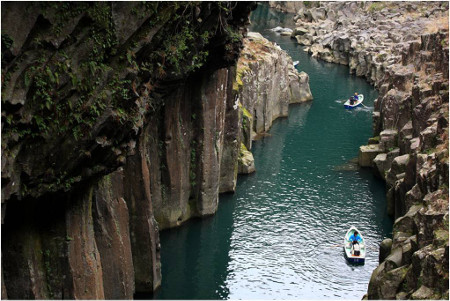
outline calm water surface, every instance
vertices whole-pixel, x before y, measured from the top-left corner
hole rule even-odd
[[[153,297],[157,299],[361,299],[366,292],[370,277],[378,262],[378,244],[384,238],[390,236],[392,222],[386,215],[384,183],[374,178],[370,171],[356,169],[349,161],[358,155],[359,146],[366,143],[371,134],[371,118],[373,102],[378,93],[362,79],[349,75],[347,67],[318,61],[311,58],[290,37],[282,37],[267,29],[279,26],[288,26],[293,17],[270,10],[264,5],[252,13],[252,31],[257,31],[278,44],[300,63],[297,68],[308,73],[314,100],[310,103],[291,106],[289,117],[275,121],[268,137],[253,144],[253,151],[257,173],[239,177],[235,194],[221,195],[218,213],[211,218],[191,221],[179,228],[161,232],[162,258],[162,286]],[[352,225],[357,226],[363,234],[369,247],[364,267],[346,264],[341,246],[345,232]],[[343,109],[342,101],[356,91],[365,95],[365,108],[349,111]]]

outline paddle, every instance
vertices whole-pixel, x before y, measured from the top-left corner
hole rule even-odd
[[[376,251],[378,251],[378,248],[371,246],[367,246],[366,244],[365,248],[368,249]],[[339,247],[341,248],[344,246],[342,245],[341,245],[337,244],[339,245],[326,246],[329,248]]]

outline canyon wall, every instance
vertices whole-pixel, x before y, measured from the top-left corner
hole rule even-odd
[[[2,2],[2,298],[23,299],[131,299],[135,293],[150,293],[159,286],[161,279],[159,229],[177,225],[191,217],[213,214],[217,208],[221,180],[223,155],[234,147],[237,154],[239,149],[235,141],[240,130],[232,84],[235,78],[235,68],[249,14],[255,3],[95,2],[52,3],[48,2]]]
[[[292,35],[315,57],[331,62],[349,65],[351,73],[365,77],[379,89],[379,96],[375,102],[373,116],[374,137],[369,140],[369,144],[360,148],[359,162],[362,167],[372,167],[377,175],[386,180],[388,213],[394,218],[393,238],[384,240],[380,246],[380,264],[371,277],[366,298],[371,299],[448,299],[448,260],[449,256],[448,237],[449,233],[448,212],[449,201],[448,186],[449,161],[448,150],[449,86],[448,67],[449,48],[448,29],[448,3],[438,2],[356,2],[326,3],[317,2],[313,7],[300,9],[296,16],[297,26]]]
[[[250,130],[261,133],[269,129],[273,120],[287,114],[288,104],[311,99],[307,75],[296,71],[288,54],[254,33],[244,40],[249,13],[256,5],[251,2],[237,3],[120,2],[28,3],[11,2],[2,4],[2,299],[132,299],[136,293],[150,293],[161,285],[159,230],[178,226],[190,218],[207,216],[216,213],[220,192],[235,191],[237,174],[255,171],[250,151],[252,135]],[[242,48],[245,52],[237,64]]]
[[[269,130],[275,119],[288,116],[288,108],[290,104],[305,102],[313,99],[309,85],[309,76],[304,72],[299,72],[295,69],[291,57],[277,45],[270,42],[260,34],[250,32],[244,40],[244,47],[237,65],[237,77],[234,88],[237,92],[240,109],[242,113],[241,158],[239,167],[242,174],[254,171],[252,155],[249,151],[252,147],[252,140]]]

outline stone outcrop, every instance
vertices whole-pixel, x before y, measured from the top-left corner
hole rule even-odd
[[[367,299],[448,299],[448,97],[448,3],[394,2],[368,2],[360,3],[352,2],[332,3],[321,3],[316,9],[300,9],[296,17],[298,27],[292,33],[301,44],[309,46],[308,50],[313,56],[331,62],[349,65],[351,73],[365,77],[379,89],[379,96],[375,102],[373,117],[374,138],[370,138],[369,145],[360,148],[360,166],[373,166],[377,174],[387,182],[387,211],[395,220],[392,240],[383,242],[380,247],[380,264],[370,278]]]
[[[241,148],[239,156],[239,162],[238,173],[241,174],[249,174],[255,172],[255,168],[253,154],[249,151],[247,149],[243,143],[241,143]]]
[[[38,2],[9,2],[2,5],[2,298],[23,299],[131,299],[136,292],[147,293],[157,288],[161,281],[159,229],[178,225],[190,217],[209,215],[215,212],[222,183],[229,183],[237,171],[239,150],[240,118],[233,89],[237,62],[249,13],[255,3],[95,2],[46,3]],[[231,164],[224,158],[231,153],[237,158]],[[223,185],[223,191],[233,190],[233,184]]]
[[[269,6],[272,8],[279,10],[283,12],[291,13],[295,13],[304,6],[304,2],[302,1],[268,1]]]
[[[244,47],[237,65],[237,79],[235,85],[242,114],[242,122],[243,136],[242,141],[247,149],[251,151],[252,143],[251,145],[252,138],[269,130],[274,120],[280,117],[288,117],[288,106],[293,103],[302,103],[313,99],[309,85],[309,76],[304,72],[297,72],[289,55],[278,46],[267,40],[258,33],[248,33],[248,37],[244,41]]]

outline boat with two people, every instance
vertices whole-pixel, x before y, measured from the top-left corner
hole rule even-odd
[[[351,226],[345,235],[344,240],[344,250],[346,259],[349,263],[360,264],[364,264],[365,260],[366,250],[365,242],[363,237],[356,227]]]
[[[352,109],[363,105],[362,103],[364,99],[364,95],[355,93],[355,95],[351,97],[344,103],[344,107],[347,109]]]

